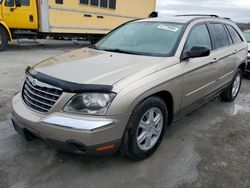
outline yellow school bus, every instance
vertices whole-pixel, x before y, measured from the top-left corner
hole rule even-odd
[[[158,15],[154,12],[156,5],[156,0],[0,0],[0,51],[4,50],[7,46],[8,42],[13,39],[26,38],[44,38],[47,36],[59,37],[57,36],[79,36],[94,40],[96,38],[100,37],[121,24],[131,20],[145,18]]]

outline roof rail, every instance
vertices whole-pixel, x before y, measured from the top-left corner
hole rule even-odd
[[[217,15],[210,14],[212,15],[208,14],[185,14],[183,15],[175,15],[178,16],[197,16],[197,17],[201,16],[202,18],[202,16],[209,17],[214,17],[219,18],[219,16]]]
[[[231,18],[225,17],[224,18],[224,19],[231,20]]]

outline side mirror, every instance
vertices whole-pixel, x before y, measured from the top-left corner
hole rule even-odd
[[[16,7],[21,7],[21,0],[15,0],[15,3]]]
[[[183,60],[189,59],[190,58],[194,58],[205,57],[210,55],[210,49],[208,47],[202,46],[195,46],[191,48],[192,49],[186,52],[184,52],[182,59]]]

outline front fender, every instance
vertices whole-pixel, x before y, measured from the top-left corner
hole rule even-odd
[[[9,40],[12,41],[12,35],[7,25],[2,19],[1,17],[0,19],[0,27],[1,25],[4,29],[5,28],[9,35]]]

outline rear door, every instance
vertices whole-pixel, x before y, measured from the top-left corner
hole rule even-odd
[[[245,61],[246,51],[246,45],[243,39],[235,28],[231,25],[225,25],[227,29],[229,34],[232,39],[234,46],[233,44],[232,51],[233,51],[235,55],[234,56],[234,64],[237,66],[239,62],[243,62]]]
[[[16,7],[15,4],[15,0],[4,0],[2,4],[2,10],[3,18],[8,27],[14,29],[37,29],[38,27],[37,8],[36,4],[36,0],[21,0],[22,7]]]
[[[209,22],[209,27],[213,42],[214,50],[213,54],[216,56],[216,59],[218,67],[219,77],[217,83],[217,87],[218,89],[224,86],[231,81],[235,73],[236,67],[237,62],[235,58],[236,58],[235,54],[239,51],[238,50],[234,45],[232,39],[229,34],[224,24],[215,22]]]
[[[181,62],[182,69],[185,70],[183,92],[183,96],[182,103],[181,107],[184,111],[189,109],[189,107],[193,109],[193,105],[201,99],[216,89],[216,83],[218,76],[217,65],[215,61],[214,63],[214,58],[217,58],[213,54],[209,54],[211,55],[207,57],[195,58],[191,59]],[[212,44],[210,34],[207,27],[206,23],[202,23],[193,27],[186,42],[183,52],[190,50],[193,46],[207,46],[212,52]]]

